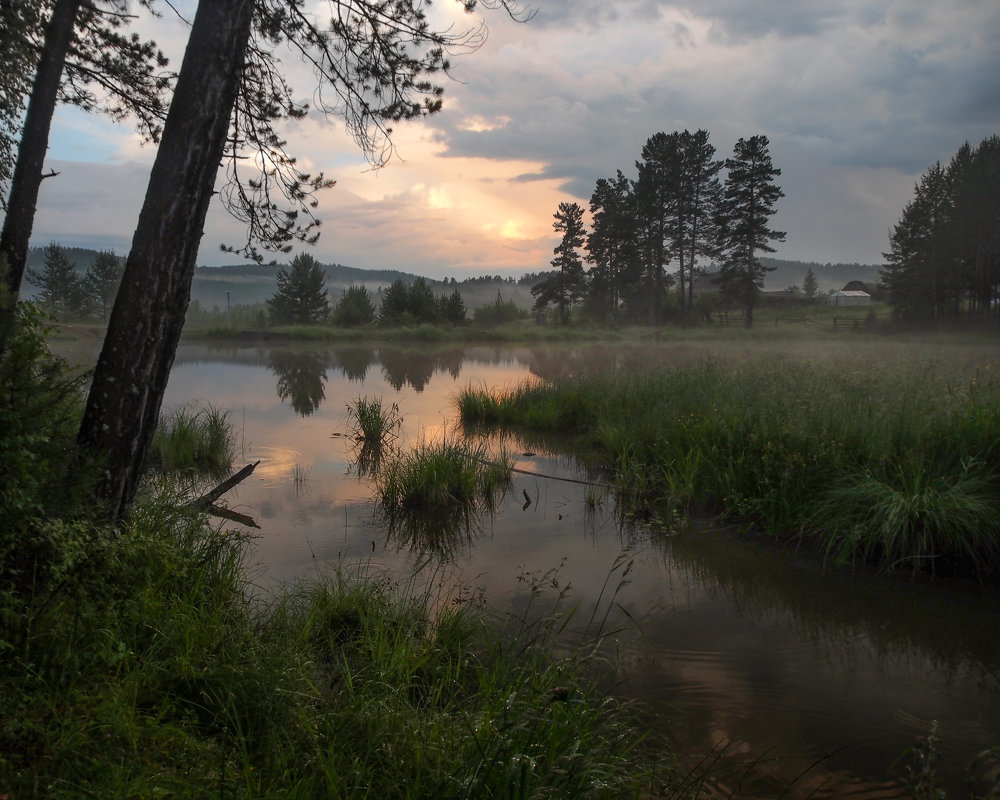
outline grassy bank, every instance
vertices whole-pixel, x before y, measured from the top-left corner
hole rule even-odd
[[[151,475],[124,523],[113,529],[88,519],[86,495],[64,496],[65,466],[80,409],[81,384],[47,353],[42,336],[29,318],[0,363],[0,634],[0,797],[86,798],[91,797],[280,798],[603,797],[646,796],[663,782],[639,751],[645,742],[623,707],[593,689],[594,652],[552,647],[560,618],[499,618],[474,601],[454,602],[428,574],[397,585],[376,574],[336,572],[264,597],[246,577],[250,539],[210,527],[168,480]],[[205,438],[205,427],[197,428],[185,441]],[[201,445],[177,449],[190,457]]]
[[[207,529],[203,521],[179,513],[173,498],[147,498],[117,535],[92,532],[94,541],[58,583],[35,586],[27,596],[4,592],[0,791],[13,797],[499,797],[618,797],[639,791],[645,780],[634,752],[641,739],[619,706],[588,691],[588,656],[551,657],[544,627],[522,628],[510,637],[498,636],[497,622],[474,604],[454,605],[410,585],[397,587],[372,575],[335,573],[263,602],[253,600],[240,570],[248,542]]]
[[[981,574],[1000,571],[1000,537],[996,536],[1000,507],[1000,385],[994,375],[998,365],[986,363],[971,372],[946,363],[831,361],[771,358],[727,367],[711,361],[689,368],[600,375],[499,391],[469,388],[457,400],[465,424],[505,425],[529,432],[568,434],[613,465],[620,485],[633,504],[667,503],[678,508],[698,507],[746,521],[783,536],[800,535],[814,542],[839,563],[859,559],[887,568],[934,570],[944,562],[961,561]]]

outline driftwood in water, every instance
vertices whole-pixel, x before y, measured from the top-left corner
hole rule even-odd
[[[205,508],[211,505],[217,499],[244,480],[252,473],[260,462],[259,460],[246,466],[242,469],[190,504],[192,506],[200,508]]]
[[[213,516],[239,523],[248,527],[259,529],[260,527],[253,518],[222,506],[211,504],[205,509]]]
[[[190,503],[191,507],[207,511],[215,516],[234,521],[255,528],[260,528],[253,518],[214,504],[216,500],[251,475],[260,462],[259,460],[244,467],[208,492]]]

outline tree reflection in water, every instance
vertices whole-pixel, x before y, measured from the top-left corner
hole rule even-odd
[[[376,354],[373,348],[361,345],[334,347],[332,351],[334,360],[348,380],[354,382],[360,382],[365,380],[369,368],[376,359]]]
[[[289,399],[293,410],[301,416],[308,416],[315,412],[325,398],[325,390],[327,362],[326,354],[321,352],[293,352],[281,349],[272,349],[268,355],[268,368],[278,376],[277,393],[282,401]]]
[[[385,347],[379,349],[379,358],[381,362],[383,374],[390,385],[398,392],[407,383],[418,393],[423,390],[433,375],[436,360],[434,355],[421,350]]]

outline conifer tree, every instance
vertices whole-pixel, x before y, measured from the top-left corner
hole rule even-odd
[[[557,306],[559,324],[565,324],[568,320],[570,307],[584,297],[587,287],[582,258],[579,252],[585,241],[583,217],[584,210],[578,203],[561,202],[555,215],[554,229],[563,234],[560,244],[554,249],[555,257],[550,261],[555,270],[546,278],[531,289],[532,295],[536,298],[534,306],[536,311],[544,310],[549,304]]]
[[[309,325],[324,322],[330,311],[325,284],[325,274],[321,266],[310,254],[300,253],[292,261],[288,270],[280,269],[276,276],[277,292],[266,301],[270,318],[276,323]]]
[[[459,291],[456,288],[451,294],[440,298],[440,308],[439,315],[441,320],[449,324],[456,325],[464,324],[467,320],[467,310],[463,299]]]
[[[379,311],[379,322],[383,325],[399,325],[406,321],[409,305],[409,292],[407,286],[401,279],[396,279],[383,293]]]
[[[776,212],[775,204],[785,194],[773,181],[782,171],[773,166],[768,149],[769,141],[765,135],[757,135],[748,139],[740,138],[734,148],[734,156],[724,162],[728,173],[725,183],[719,223],[723,230],[721,275],[719,281],[723,296],[744,306],[747,327],[752,327],[754,306],[767,269],[759,261],[758,252],[775,252],[770,241],[784,241],[786,233],[769,228],[769,220]]]
[[[10,113],[17,112],[19,140],[16,162],[0,165],[0,177],[9,177],[10,187],[0,239],[0,249],[8,258],[10,289],[16,297],[23,276],[39,190],[43,177],[43,167],[51,123],[57,103],[63,101],[90,112],[100,111],[115,119],[134,116],[143,139],[157,141],[166,112],[163,96],[171,81],[163,69],[168,62],[152,41],[144,42],[136,35],[125,35],[122,30],[132,19],[118,0],[53,0],[49,3],[38,0],[16,0],[15,10],[7,10],[8,2],[0,3],[0,21],[5,25],[0,54],[13,59],[12,68],[25,68],[34,75],[29,88],[27,76],[15,81],[0,81],[0,133],[0,157],[13,155],[12,148],[3,141],[11,141]],[[8,321],[0,319],[0,338]],[[21,122],[20,109],[26,102],[26,111]],[[140,5],[149,6],[152,0],[141,0]]]
[[[805,298],[811,300],[815,298],[818,292],[818,284],[816,276],[811,267],[808,268],[803,280],[802,288],[802,292]]]
[[[951,205],[951,186],[947,170],[938,161],[924,173],[915,188],[914,198],[904,207],[901,217],[890,237],[890,250],[884,254],[886,265],[881,274],[882,282],[888,292],[890,302],[899,316],[910,321],[927,321],[933,319],[942,309],[944,300],[941,290],[943,267],[947,255],[944,250],[943,234]]]
[[[676,208],[679,198],[681,158],[677,136],[659,132],[648,138],[641,151],[642,161],[636,161],[638,176],[634,189],[638,224],[638,237],[645,268],[645,292],[650,324],[657,324],[661,321],[664,292],[673,278],[665,274],[665,268],[674,255],[671,249],[672,240],[670,234],[671,221],[676,217]]]
[[[333,321],[336,325],[348,327],[370,324],[375,320],[375,307],[369,293],[365,286],[350,286],[339,299],[336,304],[333,311]]]
[[[693,304],[693,285],[699,257],[715,257],[718,252],[718,240],[715,225],[717,221],[722,188],[717,177],[723,166],[723,162],[714,158],[716,148],[709,143],[709,132],[701,129],[692,134],[686,130],[678,136],[681,161],[679,196],[672,229],[678,259],[682,305],[690,310]]]
[[[64,248],[53,242],[44,249],[45,258],[43,270],[39,271],[31,269],[27,270],[27,278],[40,289],[40,298],[43,305],[54,315],[63,316],[80,309],[81,301],[80,282],[75,266],[69,259]]]
[[[84,277],[83,281],[87,296],[101,311],[101,320],[107,321],[108,313],[112,305],[119,286],[124,268],[124,258],[118,256],[110,251],[100,251]]]
[[[629,181],[619,169],[614,179],[598,179],[590,201],[592,228],[586,242],[588,260],[593,264],[590,273],[590,300],[599,315],[616,315],[631,286],[638,283],[641,266],[638,258],[635,198]]]

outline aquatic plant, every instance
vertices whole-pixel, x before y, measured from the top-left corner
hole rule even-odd
[[[467,535],[478,513],[493,510],[505,491],[509,488],[512,464],[506,456],[489,459],[484,448],[448,440],[432,443],[422,442],[409,452],[399,454],[381,467],[376,478],[377,508],[393,530],[401,532],[413,542],[435,549],[449,551],[458,535]]]
[[[383,445],[396,439],[402,424],[402,420],[397,403],[388,404],[380,397],[360,396],[347,405],[348,423],[356,439],[371,444]]]
[[[196,410],[189,404],[162,416],[155,433],[147,461],[147,467],[163,473],[190,471],[219,476],[230,469],[235,455],[235,435],[228,419],[228,411],[221,411],[209,405]]]

